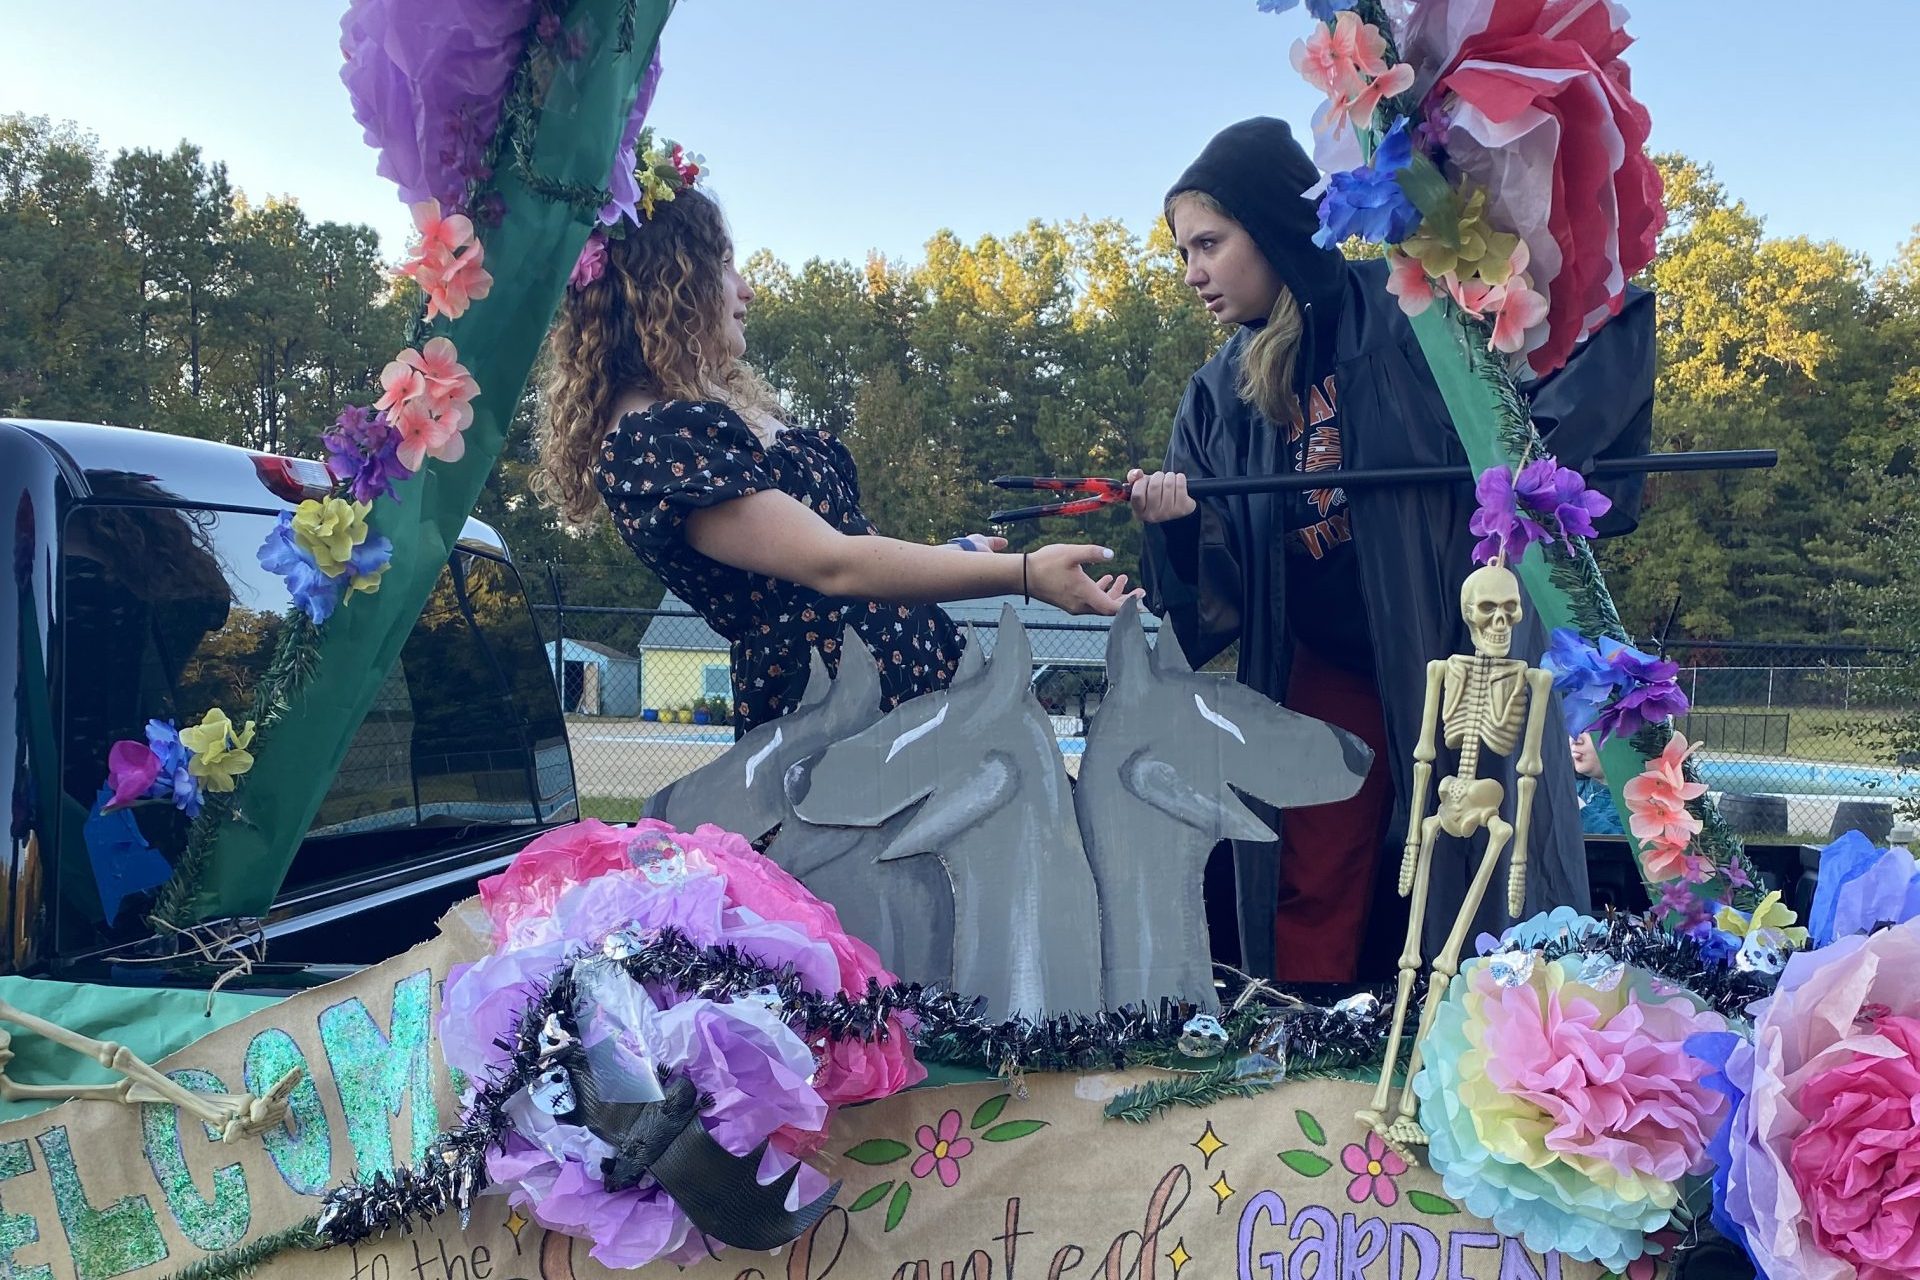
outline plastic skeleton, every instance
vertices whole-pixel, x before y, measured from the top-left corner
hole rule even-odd
[[[1396,1061],[1410,1000],[1416,986],[1433,851],[1440,832],[1464,839],[1485,830],[1488,844],[1452,929],[1434,963],[1396,1116],[1388,1121],[1392,1071],[1384,1071],[1370,1107],[1357,1117],[1401,1149],[1428,1141],[1415,1119],[1414,1078],[1419,1069],[1421,1050],[1458,963],[1471,926],[1504,851],[1512,842],[1507,913],[1518,917],[1524,906],[1530,806],[1540,773],[1551,675],[1509,656],[1513,629],[1523,616],[1519,581],[1500,558],[1468,575],[1461,592],[1462,613],[1473,639],[1475,653],[1429,662],[1420,742],[1416,748],[1412,811],[1398,884],[1399,894],[1411,897],[1409,929],[1399,964],[1398,990],[1385,1061]],[[1497,780],[1477,776],[1482,750],[1509,757],[1519,746],[1517,792],[1512,823],[1500,816],[1505,790]],[[1436,730],[1458,757],[1457,773],[1439,780],[1439,810],[1427,816],[1427,791],[1437,753]]]
[[[0,1026],[0,1098],[9,1101],[49,1099],[171,1104],[217,1131],[223,1142],[236,1142],[283,1126],[288,1120],[288,1098],[303,1076],[299,1068],[290,1069],[264,1095],[198,1094],[177,1083],[117,1042],[96,1040],[34,1016],[0,1000],[0,1022],[40,1036],[91,1059],[124,1077],[119,1083],[96,1085],[25,1085],[14,1082],[4,1072],[13,1057],[10,1031]]]

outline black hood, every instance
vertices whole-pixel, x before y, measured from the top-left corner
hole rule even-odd
[[[1302,195],[1320,181],[1321,174],[1284,121],[1260,116],[1231,125],[1216,135],[1168,192],[1168,199],[1185,191],[1205,192],[1247,230],[1303,310],[1306,332],[1300,376],[1311,377],[1314,364],[1331,356],[1347,275],[1346,259],[1336,250],[1319,248],[1312,240],[1319,227],[1316,203]]]

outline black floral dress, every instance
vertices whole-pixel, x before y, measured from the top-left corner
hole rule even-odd
[[[844,534],[867,535],[877,531],[860,510],[856,466],[845,446],[829,432],[783,429],[771,445],[763,445],[744,420],[721,402],[667,401],[623,417],[604,442],[596,482],[622,538],[674,593],[698,612],[717,633],[730,641],[736,732],[784,714],[801,700],[809,671],[808,648],[820,651],[830,671],[837,672],[842,629],[850,624],[878,659],[885,708],[950,683],[963,643],[955,623],[938,607],[835,600],[792,582],[735,569],[697,553],[684,539],[684,524],[691,512],[764,490],[785,491]]]

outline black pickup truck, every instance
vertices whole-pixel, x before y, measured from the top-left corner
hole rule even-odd
[[[186,842],[187,820],[169,805],[134,807],[137,834],[98,820],[109,749],[119,739],[141,739],[149,717],[191,722],[211,706],[242,712],[273,649],[289,600],[280,578],[258,566],[255,552],[279,515],[326,481],[315,464],[188,438],[114,427],[0,418],[0,528],[13,578],[0,609],[1,768],[12,795],[0,881],[0,972],[117,984],[205,985],[209,971],[184,948],[161,946],[147,918]],[[386,958],[431,935],[435,919],[536,835],[577,817],[572,764],[554,678],[521,583],[498,534],[469,519],[425,609],[342,764],[256,939],[256,964],[230,988],[286,993]]]

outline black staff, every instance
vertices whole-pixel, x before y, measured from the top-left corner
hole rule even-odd
[[[1196,478],[1188,481],[1188,494],[1197,497],[1386,485],[1399,486],[1472,481],[1476,474],[1467,466],[1419,466],[1348,471],[1336,469],[1249,477]],[[1080,515],[1129,501],[1131,485],[1111,478],[1002,476],[990,482],[1001,489],[1087,494],[1062,501],[995,512],[988,517],[989,523],[1000,524],[1054,516]],[[1776,450],[1754,449],[1665,453],[1597,461],[1580,470],[1585,477],[1603,477],[1634,474],[1773,468],[1777,462]]]

